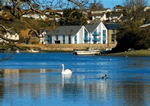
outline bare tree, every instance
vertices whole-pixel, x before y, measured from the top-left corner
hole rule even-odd
[[[133,31],[137,30],[137,27],[138,29],[140,25],[143,24],[145,14],[144,12],[144,8],[147,4],[147,0],[123,0],[123,2],[125,9],[124,14],[126,17],[128,21],[125,23],[123,24],[127,24],[125,25],[129,27],[127,28],[129,28]]]
[[[53,8],[51,9],[61,8],[68,7],[66,6],[70,4],[68,3],[72,3],[74,4],[81,9],[82,9],[88,4],[89,0],[64,0],[66,1],[60,0],[6,0],[5,4],[4,8],[5,6],[5,11],[8,11],[4,13],[7,13],[8,15],[8,13],[12,15],[13,17],[21,19],[20,18],[21,16],[28,13],[32,11],[35,11],[39,13],[44,14],[48,16],[49,15],[45,14],[47,12],[42,11],[42,12],[38,9],[43,8],[44,8],[45,11],[47,7],[48,8]],[[25,9],[26,6],[29,9]],[[48,11],[51,12],[51,10]]]
[[[91,2],[89,8],[92,9],[103,9],[103,5],[101,0],[93,0],[92,4]]]
[[[124,6],[125,10],[124,11],[124,15],[127,19],[126,21],[121,24],[123,24],[121,28],[120,26],[119,32],[117,33],[117,37],[116,37],[118,42],[117,46],[119,51],[119,49],[123,49],[123,51],[128,49],[129,48],[140,49],[144,49],[148,47],[145,41],[149,40],[148,39],[147,35],[149,35],[146,33],[149,33],[149,30],[144,30],[140,27],[143,23],[144,25],[145,15],[146,15],[144,11],[144,8],[147,4],[147,0],[124,0]]]

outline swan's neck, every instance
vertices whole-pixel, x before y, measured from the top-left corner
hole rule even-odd
[[[62,71],[64,71],[64,66],[62,66]]]

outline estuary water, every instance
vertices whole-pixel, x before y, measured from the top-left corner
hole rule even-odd
[[[10,59],[2,62],[0,62],[0,69],[4,72],[4,76],[0,78],[0,106],[149,106],[150,104],[150,57],[130,57],[108,56],[76,56],[69,53],[38,53],[34,54],[30,53],[22,53],[16,54]],[[69,69],[73,71],[73,75],[61,75],[61,71],[62,69],[61,64],[65,64],[65,69]],[[0,58],[6,55],[8,56],[12,54],[0,53]],[[109,78],[105,79],[100,78],[105,75],[106,73]]]

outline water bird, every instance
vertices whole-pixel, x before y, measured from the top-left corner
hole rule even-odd
[[[72,71],[69,69],[64,69],[64,64],[61,64],[62,68],[61,74],[72,74]]]
[[[112,60],[111,58],[110,61]]]
[[[106,73],[105,76],[102,77],[102,79],[106,79],[107,77]]]

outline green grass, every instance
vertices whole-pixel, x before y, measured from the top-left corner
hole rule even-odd
[[[123,52],[118,53],[104,54],[103,55],[116,56],[150,56],[150,50],[134,50],[136,51]]]

